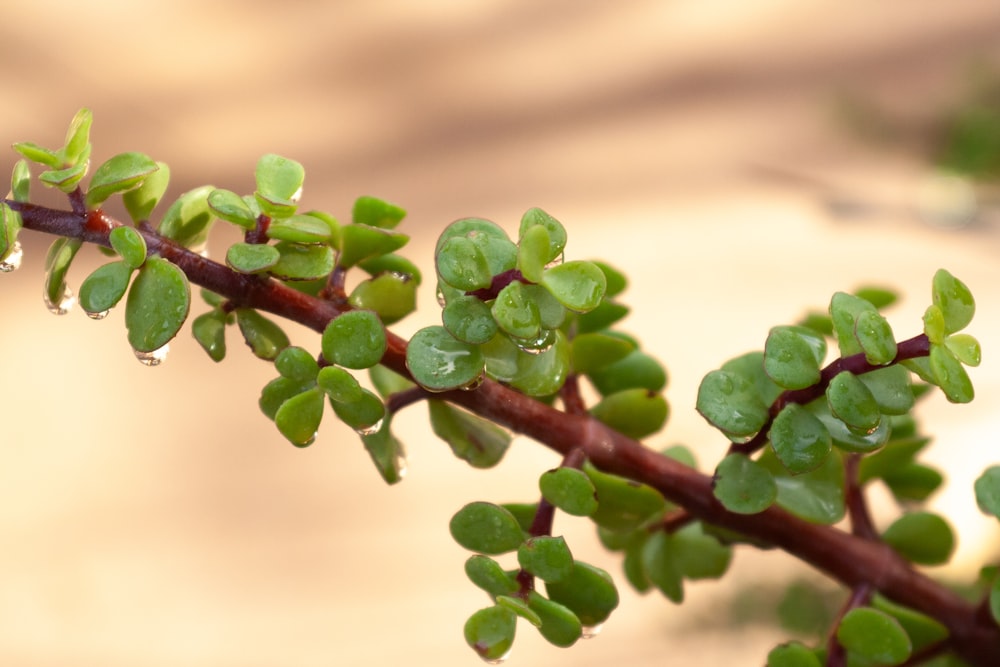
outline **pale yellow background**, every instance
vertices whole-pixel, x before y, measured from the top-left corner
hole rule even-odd
[[[901,288],[907,297],[890,319],[901,337],[918,333],[933,270],[945,265],[971,285],[981,308],[972,328],[986,347],[973,406],[952,407],[936,396],[920,411],[937,440],[929,457],[947,468],[954,483],[937,501],[962,531],[955,576],[965,577],[987,551],[996,559],[997,526],[976,511],[970,481],[1000,454],[994,425],[1000,380],[996,359],[1000,321],[997,217],[985,209],[976,224],[960,230],[933,229],[915,213],[927,169],[916,150],[865,145],[838,120],[835,99],[846,89],[869,96],[918,127],[960,95],[967,65],[978,56],[997,63],[1000,9],[992,0],[849,2],[826,0],[552,2],[206,2],[156,0],[148,2],[7,2],[0,25],[0,145],[26,139],[58,147],[68,120],[80,105],[93,108],[96,163],[119,151],[140,150],[174,167],[172,194],[208,182],[246,193],[259,154],[279,152],[306,164],[305,204],[347,218],[354,196],[373,193],[408,207],[413,256],[429,271],[429,247],[444,224],[463,215],[487,216],[515,231],[521,211],[537,204],[561,219],[570,230],[569,257],[603,257],[632,275],[630,327],[671,370],[672,421],[651,446],[685,442],[709,468],[724,446],[692,409],[699,377],[731,356],[762,345],[770,325],[794,321],[808,307],[824,307],[833,291],[872,281]],[[410,475],[398,488],[382,485],[355,436],[328,421],[312,449],[295,451],[256,410],[257,393],[274,369],[250,357],[231,331],[229,358],[215,366],[184,332],[162,368],[142,368],[127,347],[120,312],[96,324],[78,312],[56,319],[41,306],[41,266],[47,239],[25,233],[26,260],[18,273],[0,276],[0,421],[0,664],[16,667],[430,665],[478,665],[460,637],[463,621],[488,601],[462,575],[463,552],[446,534],[450,515],[468,500],[527,501],[536,497],[536,476],[558,460],[535,443],[520,438],[497,471],[471,472],[428,434],[420,405],[397,419],[410,453]],[[690,586],[688,608],[623,590],[623,604],[599,637],[565,652],[548,646],[523,624],[512,664],[758,665],[783,635],[766,624],[728,630],[723,622],[739,588],[809,572],[777,555],[739,551],[733,581]],[[577,556],[621,573],[616,559],[599,550],[586,523],[559,518]],[[434,319],[432,287],[424,285],[422,314],[397,327],[405,334]],[[76,285],[101,258],[85,251],[70,278]],[[832,196],[857,204],[856,216],[836,216],[826,204]],[[295,328],[294,342],[315,347],[316,337]]]

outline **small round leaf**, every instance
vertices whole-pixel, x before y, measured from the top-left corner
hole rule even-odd
[[[257,222],[257,216],[251,209],[244,198],[234,192],[223,189],[215,189],[208,195],[207,202],[210,209],[218,218],[237,225],[245,229],[255,229]]]
[[[948,561],[955,547],[954,535],[950,526],[945,520],[936,514],[921,511],[905,514],[894,522],[882,535],[883,540],[911,562],[924,565],[938,565]]]
[[[139,268],[146,260],[147,247],[144,239],[134,227],[120,226],[115,228],[109,233],[109,240],[113,249],[120,255],[127,265],[133,269]]]
[[[765,344],[764,359],[764,370],[771,379],[779,385],[787,389],[801,389],[817,383],[820,379],[820,371],[819,364],[822,359],[817,357],[815,345],[812,341],[817,339],[823,342],[820,337],[802,335],[804,327],[772,327]]]
[[[705,376],[699,387],[696,405],[696,409],[703,417],[729,437],[737,440],[753,436],[762,428],[769,418],[769,412],[756,387],[742,376],[730,371],[716,370]]]
[[[187,317],[190,305],[190,288],[186,275],[174,265],[160,257],[151,257],[145,263],[134,280],[126,302],[125,320],[129,341],[135,351],[151,352],[162,347],[175,336]]]
[[[459,341],[442,326],[431,326],[420,330],[412,337],[407,347],[406,364],[415,381],[430,391],[444,391],[472,385],[478,382],[483,372],[485,361],[482,353],[478,347]]]
[[[944,318],[945,333],[949,334],[954,333],[966,327],[971,321],[975,312],[975,302],[972,294],[966,285],[944,269],[939,269],[934,275],[932,283],[932,297],[934,305],[940,308]]]
[[[981,511],[987,514],[1000,518],[1000,465],[988,467],[984,472],[975,482],[974,487],[977,503]]]
[[[597,307],[602,300],[606,287],[606,277],[597,265],[584,261],[571,261],[546,269],[541,282],[563,306],[574,312],[587,312]]]
[[[908,659],[912,650],[912,644],[907,634],[898,621],[887,614],[871,608],[854,608],[845,614],[837,630],[837,639],[847,650],[870,662],[883,665],[897,665]]]
[[[227,249],[226,258],[226,264],[236,271],[246,274],[252,274],[267,270],[276,265],[281,258],[281,254],[275,246],[264,244],[236,243]]]
[[[528,539],[519,546],[517,554],[518,562],[521,568],[547,582],[555,582],[560,581],[572,573],[574,561],[571,552],[563,537],[537,536]]]
[[[518,549],[526,537],[515,517],[506,509],[494,504],[485,502],[473,502],[465,506],[452,517],[449,527],[452,536],[460,545],[469,550],[488,555],[502,554]]]
[[[578,617],[567,607],[544,597],[535,591],[530,591],[528,599],[528,605],[538,616],[541,620],[539,631],[546,640],[557,647],[568,647],[574,644],[582,635],[582,626]]]
[[[240,308],[235,311],[237,323],[246,342],[256,357],[271,361],[277,357],[281,350],[289,345],[289,339],[280,326],[251,308]]]
[[[764,511],[775,502],[778,492],[774,477],[769,471],[757,462],[742,454],[734,453],[725,457],[716,469],[713,490],[715,497],[730,511],[741,514],[754,514]]]
[[[543,473],[539,480],[539,488],[544,498],[553,505],[566,513],[576,516],[589,516],[597,510],[598,504],[594,484],[586,474],[580,470],[573,468],[562,467]]]
[[[843,371],[834,377],[830,382],[826,390],[826,396],[832,413],[851,429],[865,433],[870,433],[877,429],[882,420],[881,412],[875,399],[868,387],[856,376],[848,371]]]
[[[777,457],[789,472],[796,474],[807,472],[821,466],[832,449],[832,439],[829,432],[820,420],[800,405],[792,403],[784,407],[772,423],[769,435],[772,447]]]
[[[328,361],[352,369],[363,369],[376,365],[382,359],[387,347],[385,330],[377,314],[371,311],[361,310],[354,310],[342,314],[331,321],[324,331],[322,338],[322,349],[324,358]]]
[[[935,383],[940,387],[949,401],[955,403],[967,403],[972,401],[974,397],[974,387],[963,366],[954,353],[945,346],[932,344],[929,357],[930,367],[933,374]]]
[[[596,626],[604,622],[619,604],[619,595],[611,577],[605,570],[576,560],[570,574],[556,582],[546,582],[546,590],[550,599],[563,605],[572,611],[579,619],[582,625],[588,627]]]
[[[876,311],[866,311],[858,315],[855,325],[855,336],[863,350],[867,361],[874,365],[881,365],[889,363],[897,356],[897,345],[891,327],[886,319]]]
[[[483,659],[492,662],[498,662],[504,660],[510,652],[515,636],[517,616],[513,611],[503,606],[497,605],[476,611],[466,622],[464,629],[464,636],[469,646]]]
[[[133,269],[125,261],[118,261],[101,266],[85,279],[81,285],[79,297],[81,307],[88,313],[102,313],[114,307],[126,293]]]
[[[136,186],[144,179],[159,168],[156,162],[146,155],[136,152],[129,152],[116,155],[100,165],[95,171],[90,183],[90,187],[85,198],[87,209],[97,208],[114,193],[130,189]]]
[[[285,401],[279,408],[275,415],[275,423],[280,432],[293,444],[299,447],[309,446],[315,439],[322,417],[324,406],[324,395],[321,389],[314,387]]]

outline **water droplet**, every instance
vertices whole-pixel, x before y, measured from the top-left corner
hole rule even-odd
[[[466,391],[470,391],[474,390],[478,388],[482,385],[485,380],[485,373],[482,373],[470,382],[466,384],[459,387],[460,390]]]
[[[534,355],[538,355],[548,351],[552,347],[555,342],[557,337],[554,330],[543,330],[537,339],[512,339],[516,346],[521,350],[526,353]]]
[[[601,631],[603,627],[603,624],[597,624],[593,626],[586,626],[582,627],[581,639],[590,639],[596,637]]]
[[[145,352],[137,350],[133,350],[134,353],[139,362],[146,366],[152,367],[161,364],[166,358],[169,351],[169,344],[166,344],[161,347],[150,352]]]
[[[379,419],[378,421],[371,425],[367,427],[363,427],[356,429],[357,433],[362,436],[368,436],[373,435],[379,431],[380,431],[383,425],[384,421],[383,419]]]
[[[496,658],[490,658],[483,656],[481,656],[483,660],[486,664],[493,665],[498,665],[502,664],[509,658],[511,650],[508,650],[507,652],[500,656]]]
[[[559,255],[544,266],[545,269],[549,269],[562,264],[564,261],[564,252]]]
[[[395,464],[399,478],[404,479],[408,471],[408,461],[401,449],[396,455]]]
[[[719,391],[726,395],[730,395],[735,391],[735,386],[731,378],[727,375],[721,375],[718,385]]]
[[[87,316],[91,319],[96,320],[101,320],[105,318],[109,314],[110,310],[106,310],[98,312],[89,312],[85,311]]]
[[[436,292],[436,298],[437,302],[442,309],[447,305],[447,300],[445,296],[442,288],[439,283]]]
[[[408,273],[397,271],[393,271],[389,274],[398,280],[403,283],[407,283],[413,280],[414,276]]]
[[[57,303],[52,301],[49,297],[47,290],[43,290],[43,296],[44,302],[48,310],[55,315],[64,315],[68,313],[76,303],[75,296],[68,286],[66,286],[60,299]]]
[[[22,263],[23,255],[23,250],[19,241],[15,241],[6,257],[0,260],[0,272],[5,273],[9,273],[18,269]]]

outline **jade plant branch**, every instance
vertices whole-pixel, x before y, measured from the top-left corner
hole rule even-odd
[[[755,515],[731,513],[713,495],[712,478],[642,445],[585,414],[565,413],[488,379],[475,390],[433,394],[537,441],[566,456],[583,455],[599,469],[650,485],[695,518],[748,536],[786,551],[854,590],[870,587],[896,602],[933,617],[949,629],[949,646],[972,665],[1000,665],[1000,627],[948,588],[915,570],[908,562],[879,540],[802,520],[775,506]],[[150,252],[178,265],[190,281],[224,296],[238,306],[260,309],[323,332],[329,322],[345,310],[345,306],[299,292],[271,279],[241,274],[190,251],[160,236],[145,224],[139,228]],[[8,200],[4,203],[21,213],[24,228],[110,247],[109,231],[120,224],[99,210],[86,212],[75,206],[69,212]],[[387,350],[381,363],[395,371],[409,377],[405,362],[407,342],[389,331]],[[901,344],[901,355],[918,356],[926,354],[927,342],[919,336]],[[861,361],[849,357],[837,362],[839,370],[860,367]]]

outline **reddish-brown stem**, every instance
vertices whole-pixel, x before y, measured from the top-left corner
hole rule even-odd
[[[893,601],[935,618],[949,630],[952,648],[968,663],[985,667],[1000,664],[1000,626],[979,616],[976,606],[921,573],[888,546],[832,527],[808,523],[775,506],[755,515],[734,514],[725,509],[713,496],[711,477],[648,448],[588,416],[564,413],[489,379],[474,391],[453,391],[437,395],[498,424],[525,435],[565,455],[578,448],[599,469],[650,485],[696,518],[741,533],[780,548],[853,589],[866,584]],[[273,280],[258,280],[240,274],[189,251],[149,231],[141,230],[150,252],[164,257],[182,269],[192,282],[212,290],[239,305],[264,310],[322,332],[331,319],[343,312],[346,307],[301,293]],[[7,204],[21,212],[26,229],[75,238],[109,247],[107,234],[86,229],[85,216],[7,200]],[[390,332],[382,364],[406,376],[406,341]],[[927,354],[927,338],[920,336],[900,344],[899,360]]]
[[[878,540],[879,536],[874,526],[859,478],[859,468],[861,458],[859,454],[850,454],[845,457],[845,503],[850,520],[852,534],[862,538],[872,540]]]

